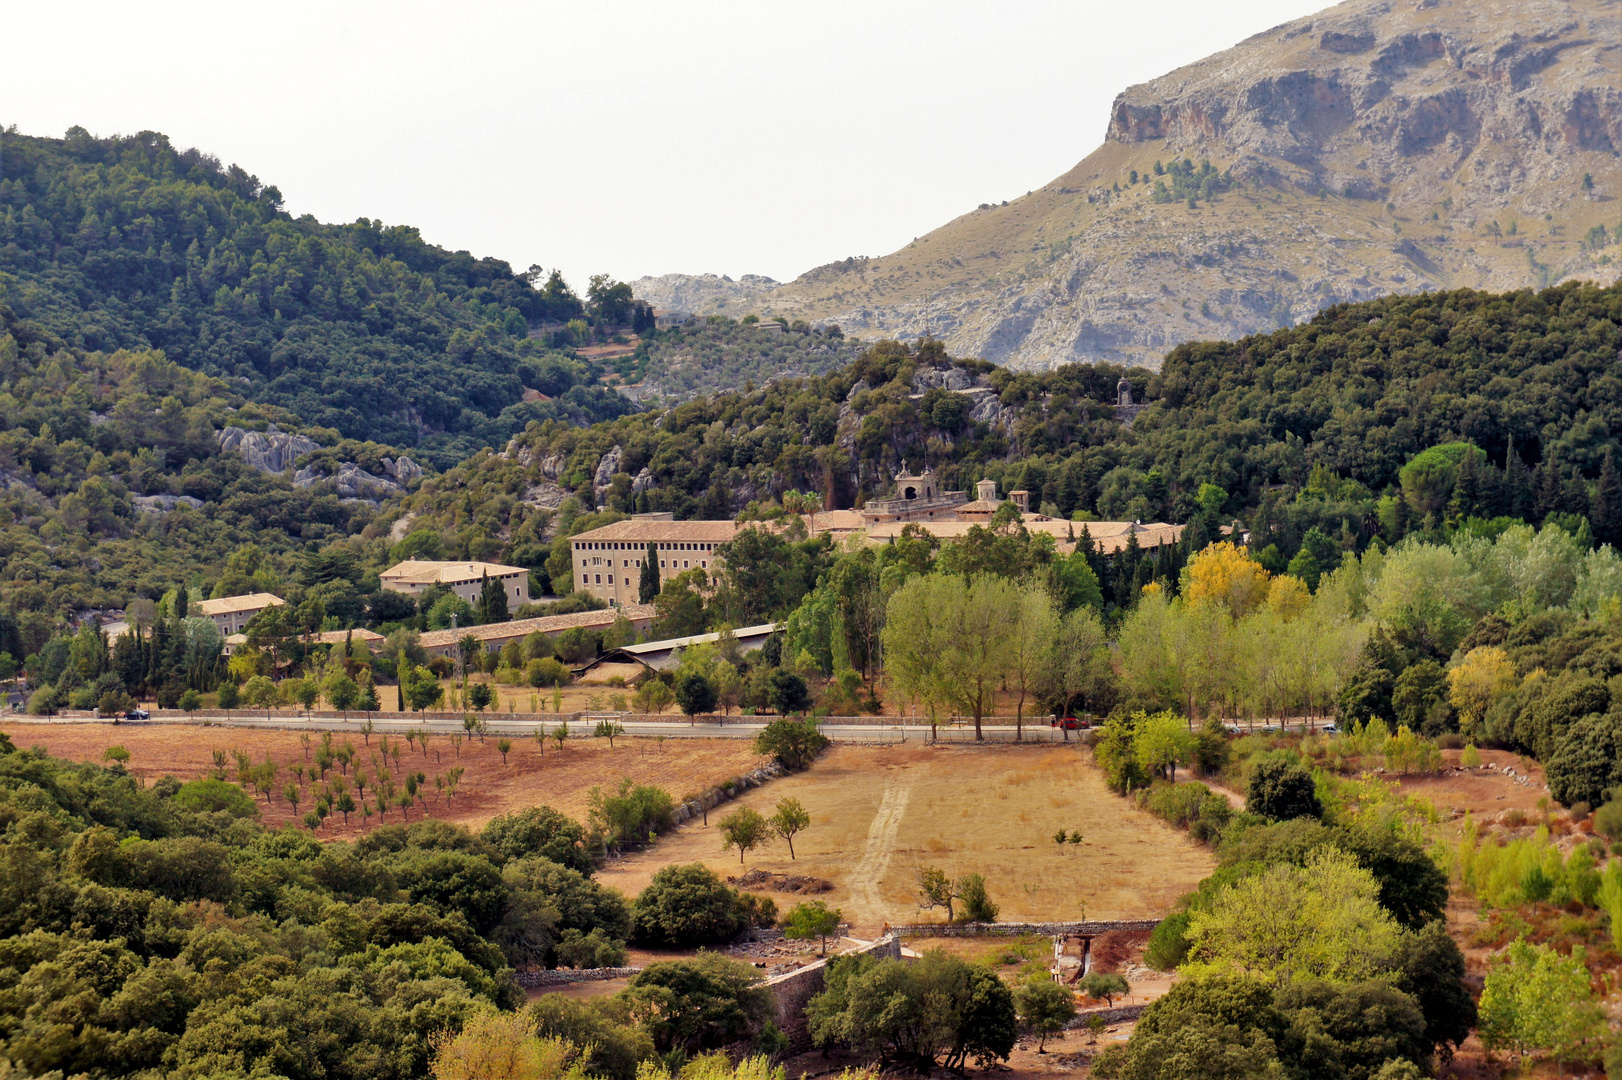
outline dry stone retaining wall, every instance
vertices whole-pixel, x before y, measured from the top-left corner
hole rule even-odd
[[[1091,937],[1114,931],[1151,931],[1159,924],[1159,920],[1120,920],[1106,921],[1035,923],[991,923],[917,924],[892,927],[889,931],[898,937],[958,937],[1042,935],[1051,936],[1060,934]]]
[[[807,1002],[824,988],[826,959],[815,962],[792,972],[766,980],[765,986],[773,996],[776,1024],[789,1041],[788,1053],[803,1053],[812,1047],[805,1011]],[[844,955],[868,954],[901,959],[900,939],[891,933],[874,942]]]
[[[515,973],[515,978],[519,985],[529,988],[625,978],[639,974],[644,969],[637,967],[618,968],[568,969],[521,971]]]

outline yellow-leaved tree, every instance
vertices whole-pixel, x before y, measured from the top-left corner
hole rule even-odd
[[[579,1063],[580,1050],[562,1038],[536,1036],[534,1019],[525,1013],[483,1009],[470,1015],[458,1033],[445,1035],[435,1040],[431,1074],[434,1080],[588,1080]]]
[[[1448,673],[1449,701],[1459,713],[1461,729],[1468,735],[1479,735],[1479,725],[1493,704],[1518,686],[1520,681],[1506,651],[1496,646],[1481,646],[1472,650]]]
[[[1222,541],[1211,545],[1198,552],[1188,565],[1186,586],[1183,592],[1190,602],[1215,601],[1226,605],[1235,617],[1240,617],[1268,599],[1270,588],[1270,576],[1264,567],[1249,556],[1246,550],[1230,541]]]

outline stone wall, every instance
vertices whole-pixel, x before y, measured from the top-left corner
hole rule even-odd
[[[1121,920],[1107,921],[1036,923],[1001,923],[915,924],[892,927],[889,932],[899,938],[912,937],[975,937],[979,936],[1064,935],[1095,937],[1111,931],[1151,931],[1159,924],[1159,920]]]
[[[797,1055],[812,1048],[805,1012],[807,1002],[824,988],[825,960],[819,960],[795,971],[769,979],[764,986],[774,995],[775,1021],[789,1042],[789,1053]],[[900,940],[892,934],[845,955],[869,954],[901,959]]]
[[[624,978],[639,974],[644,969],[637,967],[618,968],[568,969],[521,971],[515,973],[515,979],[522,987],[531,988]]]
[[[1149,1006],[1145,1004],[1135,1004],[1115,1007],[1102,1010],[1091,1010],[1078,1013],[1076,1017],[1065,1025],[1067,1030],[1081,1029],[1086,1027],[1088,1020],[1094,1016],[1101,1017],[1107,1025],[1127,1021],[1136,1021]]]

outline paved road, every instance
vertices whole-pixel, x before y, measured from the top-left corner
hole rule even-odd
[[[133,726],[182,723],[268,729],[358,731],[366,720],[363,713],[347,721],[333,718],[304,719],[293,715],[258,715],[233,710],[230,715],[197,713],[186,719],[163,718],[129,724]],[[768,722],[751,716],[723,722],[690,724],[675,717],[669,721],[624,723],[625,733],[629,736],[683,738],[753,738]],[[876,720],[872,723],[853,724],[841,723],[823,725],[821,731],[833,741],[867,743],[925,742],[931,734],[927,724]],[[432,716],[423,720],[373,719],[374,732],[402,733],[411,730],[448,734],[464,731],[460,716]],[[559,725],[555,722],[540,723],[524,718],[507,719],[503,714],[486,714],[489,733],[529,736],[538,725],[550,733]],[[1022,737],[1028,742],[1064,742],[1064,732],[1040,723],[1026,723]],[[8,724],[106,723],[88,717],[7,717]],[[974,743],[973,724],[939,728],[938,742]],[[1014,724],[982,724],[986,741],[1013,742],[1017,733]],[[569,737],[591,737],[599,716],[588,716],[569,724]]]

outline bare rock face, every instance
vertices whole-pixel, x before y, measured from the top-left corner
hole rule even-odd
[[[404,455],[399,460],[384,458],[379,466],[385,475],[377,475],[362,468],[354,462],[342,462],[331,476],[318,466],[309,466],[296,472],[292,482],[295,487],[309,487],[331,478],[340,499],[376,504],[405,492],[405,485],[411,480],[421,475],[421,468]]]
[[[230,425],[216,434],[222,451],[237,452],[252,466],[268,473],[281,473],[292,467],[298,457],[319,449],[319,444],[305,436],[281,432],[272,425],[267,432],[261,433]]]
[[[133,496],[132,505],[137,513],[147,512],[162,514],[171,512],[180,507],[187,507],[193,509],[201,509],[204,505],[203,501],[195,497],[162,494],[158,495]]]
[[[655,277],[643,277],[631,283],[634,295],[658,309],[694,312],[713,308],[734,301],[745,302],[755,294],[776,288],[779,283],[763,275],[744,275],[736,281],[729,277],[710,274],[694,275],[668,274]],[[748,313],[746,306],[738,314]]]
[[[1167,349],[1185,340],[1239,337],[1297,323],[1332,304],[1433,288],[1534,289],[1571,278],[1608,282],[1617,278],[1622,189],[1622,8],[1611,0],[1354,0],[1271,30],[1118,96],[1103,145],[1066,174],[1027,196],[971,212],[888,256],[828,264],[786,284],[729,299],[729,310],[837,322],[849,333],[942,337],[951,351],[1030,369],[1097,359],[1157,366]],[[1212,181],[1179,184],[1164,171],[1175,161],[1212,164]]]

